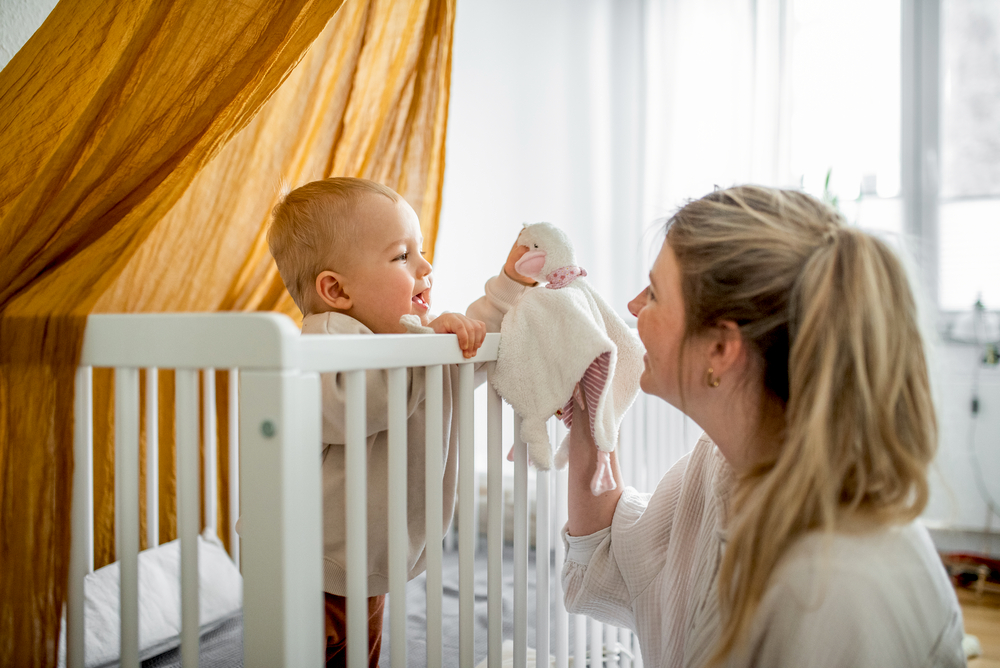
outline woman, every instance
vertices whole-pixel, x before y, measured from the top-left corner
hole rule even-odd
[[[571,430],[569,518],[564,533],[568,551],[563,577],[567,609],[636,630],[647,666],[963,666],[961,610],[925,528],[914,521],[928,500],[927,469],[936,449],[936,423],[914,301],[901,264],[884,243],[845,224],[834,211],[803,193],[745,186],[715,192],[682,208],[669,222],[666,239],[650,273],[650,286],[629,304],[647,352],[640,386],[682,410],[706,431],[696,447],[664,476],[651,496],[623,488],[616,458],[612,459],[618,489],[595,498],[588,488],[596,462],[587,430]]]

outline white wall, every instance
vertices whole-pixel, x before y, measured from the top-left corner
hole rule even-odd
[[[931,472],[931,497],[923,518],[932,526],[949,527],[974,533],[982,531],[991,526],[995,536],[985,542],[982,536],[968,538],[969,547],[981,551],[986,544],[994,555],[1000,555],[1000,519],[993,516],[991,521],[974,469],[978,467],[985,490],[995,502],[1000,503],[1000,368],[979,366],[982,350],[974,346],[944,343],[934,346],[932,362],[937,374],[936,393],[940,434],[939,452]],[[974,372],[979,364],[978,384],[979,414],[974,419],[971,410]]]
[[[0,0],[0,69],[6,66],[13,56],[39,27],[57,3],[56,0]]]
[[[608,70],[614,63],[638,62],[641,44],[614,38],[617,30],[628,31],[639,24],[641,2],[623,0],[612,13],[606,4],[571,0],[494,2],[490,0],[460,0],[457,8],[443,206],[435,259],[435,309],[461,311],[481,293],[484,282],[499,271],[523,223],[546,221],[564,228],[574,242],[579,264],[589,272],[589,279],[622,315],[627,315],[626,302],[642,287],[649,256],[636,229],[640,229],[637,164],[638,67],[628,68],[636,77],[617,77],[609,82]]]
[[[499,271],[523,223],[546,220],[560,225],[574,217],[574,184],[570,181],[568,163],[572,153],[571,110],[568,106],[569,33],[565,26],[553,28],[549,3],[514,2],[511,9],[504,3],[460,2],[457,6],[443,204],[435,257],[434,310],[464,311],[465,306],[481,294],[484,281]],[[518,20],[519,14],[532,20]]]

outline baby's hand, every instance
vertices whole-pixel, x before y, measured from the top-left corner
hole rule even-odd
[[[520,245],[515,241],[503,269],[507,276],[517,282],[531,287],[537,283],[534,279],[519,274],[514,268],[515,264],[523,255],[529,251],[529,247],[525,245]]]
[[[457,335],[459,345],[466,359],[474,357],[482,344],[486,333],[486,326],[484,322],[472,319],[458,313],[445,313],[429,323],[428,326],[433,329],[435,333],[453,333]]]

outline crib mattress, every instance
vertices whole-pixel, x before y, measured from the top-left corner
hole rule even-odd
[[[199,668],[234,668],[242,666],[242,613],[237,613],[228,619],[219,627],[203,635],[200,640]],[[459,606],[458,597],[459,565],[458,552],[444,552],[443,558],[442,653],[445,666],[459,666]],[[426,618],[425,575],[422,574],[407,584],[408,620],[407,666],[426,667]],[[487,655],[487,567],[484,541],[475,561],[474,589],[475,631],[475,660],[478,665]],[[506,544],[504,550],[503,639],[513,639],[513,547]],[[529,556],[527,643],[529,647],[535,647],[535,552],[531,549]],[[181,668],[180,648],[176,648],[142,662],[143,668]],[[389,642],[388,602],[380,666],[389,666]],[[561,601],[551,600],[550,605],[553,614],[562,608]],[[572,648],[574,629],[569,625],[569,641]],[[550,579],[554,580],[559,575],[553,572]]]

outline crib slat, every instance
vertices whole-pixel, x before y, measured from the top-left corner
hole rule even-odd
[[[239,368],[230,368],[229,372],[228,385],[228,435],[229,499],[229,542],[232,559],[236,565],[240,567],[240,538],[235,529],[236,520],[240,517],[239,484]]]
[[[282,449],[285,453],[282,467],[286,473],[282,484],[287,513],[296,519],[288,524],[289,530],[282,540],[289,551],[287,562],[290,572],[286,577],[285,597],[288,605],[287,620],[290,627],[285,634],[287,646],[292,650],[283,667],[322,666],[325,655],[322,614],[324,606],[323,575],[322,471],[320,466],[322,447],[322,387],[319,373],[296,373],[287,393],[291,410],[286,409],[285,414],[295,416],[301,423],[295,431],[295,440],[286,442]],[[365,501],[362,510],[368,509]]]
[[[474,591],[475,523],[474,507],[475,495],[474,428],[474,366],[470,362],[459,366],[459,466],[459,541],[459,619],[460,633],[459,664],[463,666],[474,666]]]
[[[186,668],[198,667],[199,647],[198,548],[197,539],[200,521],[199,462],[198,370],[177,369],[175,383],[175,403],[178,536],[180,540],[181,574],[181,649],[182,665]]]
[[[76,369],[74,419],[74,456],[71,547],[69,578],[69,589],[67,593],[67,664],[70,668],[84,668],[84,580],[86,575],[93,571],[93,425],[92,368],[81,366]]]
[[[119,522],[116,526],[120,579],[121,666],[139,666],[138,591],[139,512],[139,372],[136,368],[115,368],[115,473],[116,501],[120,507]]]
[[[480,515],[482,508],[482,504],[481,493],[482,489],[481,472],[478,467],[473,472],[473,498],[472,521],[472,535],[474,536],[473,547],[473,560],[480,552],[480,536],[484,527],[481,526]],[[474,414],[479,414],[481,421],[483,410],[474,408]],[[479,468],[485,463],[485,460],[479,460],[477,455],[476,462]],[[476,439],[474,435],[473,442],[473,448],[478,453],[478,449],[475,447]],[[474,405],[479,406],[474,390]],[[480,422],[479,425],[484,425],[484,422]]]
[[[641,394],[633,404],[623,420],[629,423],[629,439],[625,441],[626,447],[623,451],[631,462],[630,478],[622,478],[639,491],[645,491],[641,480],[643,465],[642,449],[640,443],[642,439],[642,422],[641,418],[643,401]],[[619,448],[623,447],[620,440]]]
[[[660,429],[660,424],[658,407],[647,399],[645,402],[646,426],[646,432],[645,443],[662,443],[663,441],[659,440],[662,433]],[[659,448],[648,448],[645,454],[649,470],[647,471],[645,483],[647,486],[647,490],[653,486],[660,476],[660,472],[658,458]]]
[[[628,483],[633,486],[639,491],[645,491],[642,477],[646,464],[643,453],[644,425],[645,421],[643,409],[644,403],[641,394],[633,404],[627,416],[631,418],[632,428],[632,436],[630,442],[629,456],[634,460],[633,471],[633,476]]]
[[[218,486],[217,479],[218,444],[217,431],[215,368],[205,368],[202,373],[203,379],[203,414],[205,474],[204,479],[205,519],[206,527],[217,533],[218,496],[217,491]]]
[[[528,486],[527,447],[521,437],[521,418],[515,414],[514,423],[514,506],[513,510],[514,516],[513,552],[514,566],[514,627],[513,631],[514,653],[513,660],[514,668],[526,668],[527,646],[527,590],[528,514]]]
[[[621,647],[631,651],[631,640],[632,634],[628,629],[622,628],[618,628],[618,641]],[[626,654],[619,654],[619,665],[623,668],[632,668],[632,661]]]
[[[549,649],[550,608],[549,603],[550,565],[549,557],[550,551],[550,482],[551,470],[538,470],[536,474],[536,557],[535,561],[536,581],[536,660],[543,665],[548,665]]]
[[[588,618],[590,623],[589,634],[591,659],[590,666],[603,666],[603,624],[595,619]]]
[[[573,654],[574,658],[573,666],[587,666],[587,617],[580,614],[573,614],[574,630],[574,650]]]
[[[159,512],[158,505],[159,495],[158,484],[159,480],[158,463],[159,456],[158,449],[158,371],[156,367],[151,367],[146,369],[145,383],[146,391],[145,413],[146,417],[146,510],[147,548],[159,546],[159,526],[158,522]]]
[[[388,370],[388,506],[389,520],[388,547],[389,551],[390,651],[391,665],[395,668],[405,668],[407,662],[406,597],[408,537],[407,516],[407,400],[406,383],[407,371],[404,367]]]
[[[643,400],[643,442],[647,444],[661,441],[653,440],[658,437],[657,418],[656,406],[647,400]],[[643,478],[644,489],[648,490],[651,486],[658,473],[658,465],[656,461],[657,448],[646,448],[643,454],[643,458],[646,468]]]
[[[345,373],[347,390],[345,424],[346,428],[345,465],[345,479],[347,610],[347,665],[351,668],[364,668],[368,664],[367,546],[367,519],[366,404],[366,379],[364,371],[354,371]]]
[[[632,662],[632,668],[643,668],[643,660],[640,647],[637,636],[633,634],[632,637],[632,651],[634,658]]]
[[[604,625],[605,636],[606,658],[605,665],[609,668],[619,668],[617,647],[618,633],[618,628],[609,624]]]
[[[487,524],[488,658],[488,668],[500,668],[502,664],[502,581],[503,516],[504,492],[503,488],[502,401],[498,393],[490,386],[487,391]],[[496,363],[491,362],[488,366],[491,374]]]
[[[568,640],[568,615],[563,604],[563,595],[561,575],[565,559],[565,548],[558,532],[555,539],[553,597],[561,603],[557,608],[554,624],[554,652],[556,660],[556,668],[568,668],[569,653]],[[555,501],[554,524],[556,529],[565,525],[567,518],[566,498],[567,494],[566,471],[555,470],[553,474],[554,497]]]
[[[442,477],[443,419],[443,370],[441,365],[426,366],[426,457],[425,461],[426,477],[426,551],[427,665],[432,666],[442,666],[442,551],[443,529],[442,525],[443,507]]]
[[[632,416],[634,412],[634,403],[633,406],[624,416],[620,426],[618,443],[616,447],[618,454],[618,460],[623,479],[629,481],[629,484],[634,484],[635,478],[635,457],[632,456],[633,452],[632,446],[633,442],[632,420]]]

